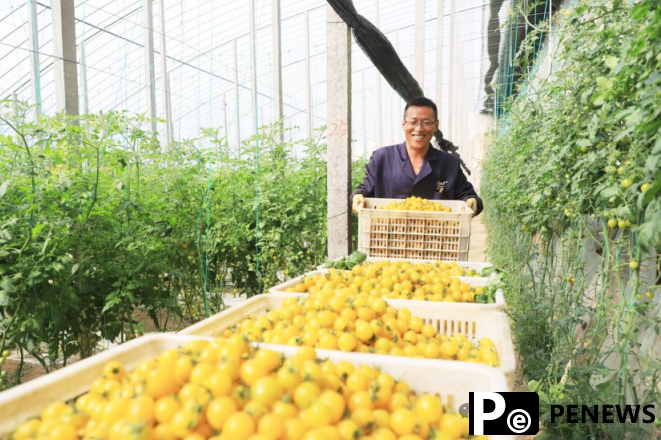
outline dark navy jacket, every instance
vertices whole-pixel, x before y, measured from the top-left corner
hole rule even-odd
[[[413,196],[429,199],[444,200],[466,200],[470,198],[476,198],[478,206],[476,215],[483,211],[483,202],[477,195],[472,185],[467,179],[460,167],[459,159],[450,154],[434,148],[431,145],[417,177],[414,173],[413,168],[407,152],[405,143],[389,146],[374,151],[366,167],[366,172],[363,181],[351,195],[362,194],[366,197],[403,199]]]

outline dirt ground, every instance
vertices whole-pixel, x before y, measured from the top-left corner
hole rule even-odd
[[[24,383],[38,377],[43,376],[46,372],[42,365],[34,358],[27,355],[25,359],[20,375],[20,383]],[[12,383],[16,380],[15,376],[20,365],[20,359],[15,351],[7,360],[3,368],[7,373],[7,377],[11,379]],[[134,317],[137,322],[140,322],[145,333],[159,332],[158,330],[150,317],[144,312],[136,310]],[[190,320],[186,319],[182,320],[178,318],[174,319],[170,318],[169,323],[167,327],[169,331],[177,331],[183,329],[191,324]],[[51,372],[63,367],[60,361],[54,365],[48,365]],[[67,364],[69,365],[79,360],[79,357],[73,357],[67,360]],[[113,345],[106,341],[100,345],[108,349]],[[161,314],[160,318],[161,322],[165,322],[165,315]]]

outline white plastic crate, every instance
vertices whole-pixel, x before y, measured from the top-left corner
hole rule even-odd
[[[430,200],[430,202],[438,203],[450,208],[453,212],[402,211],[377,209],[375,207],[403,201],[398,199],[365,198],[364,207],[359,209],[358,218],[358,250],[371,257],[457,261],[467,261],[470,238],[472,211],[465,202],[449,200]]]
[[[119,361],[128,369],[133,369],[143,360],[156,356],[168,349],[182,347],[187,343],[203,337],[166,333],[141,337],[105,352],[80,361],[62,369],[0,393],[0,437],[3,437],[24,421],[39,414],[50,403],[72,399],[89,390],[93,381],[101,376],[103,367],[108,361]],[[438,393],[450,407],[456,410],[464,403],[468,403],[469,391],[492,392],[509,392],[506,377],[497,371],[479,365],[429,361],[396,357],[348,353],[326,350],[317,350],[318,358],[327,358],[335,362],[346,360],[356,364],[364,363],[376,367],[398,379],[406,380],[412,389],[417,392]],[[295,354],[297,347],[262,344],[287,356]],[[505,439],[513,440],[513,437],[501,437]]]
[[[502,312],[479,309],[453,308],[445,308],[439,306],[432,306],[433,302],[400,300],[392,306],[398,309],[407,308],[415,316],[422,318],[425,324],[431,324],[438,333],[452,335],[459,333],[463,334],[470,340],[478,340],[484,337],[492,339],[498,352],[500,367],[488,367],[504,373],[510,373],[515,371],[516,365],[513,343],[507,316]],[[306,296],[302,294],[290,293],[264,294],[253,297],[244,302],[203,320],[181,331],[180,333],[201,336],[218,336],[227,328],[239,324],[249,315],[256,316],[264,314],[282,305],[284,298]],[[465,363],[458,361],[430,360],[434,362],[454,362]],[[350,355],[363,353],[347,353]],[[386,356],[389,358],[397,356]]]
[[[105,364],[111,361],[119,361],[128,369],[135,368],[142,360],[159,355],[163,351],[168,348],[183,346],[188,339],[173,334],[146,335],[112,348],[106,351],[84,359],[53,372],[7,390],[0,393],[0,437],[14,429],[21,423],[30,417],[40,414],[43,409],[50,404],[57,401],[66,401],[74,398],[89,390],[93,381],[102,376],[102,371]]]
[[[387,303],[397,308],[409,307],[413,303],[420,303],[420,305],[433,309],[449,310],[456,310],[465,309],[469,311],[479,309],[487,311],[501,311],[505,305],[504,295],[502,289],[497,289],[494,303],[484,304],[473,303],[453,302],[424,301],[400,299],[385,299]],[[324,275],[328,273],[330,269],[318,269],[297,277],[273,287],[267,291],[271,294],[288,294],[287,289],[292,288],[302,283],[304,277],[312,277],[316,275]],[[463,282],[473,286],[485,286],[488,282],[490,278],[476,277],[457,277]]]

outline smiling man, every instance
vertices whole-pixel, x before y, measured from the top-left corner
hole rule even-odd
[[[434,133],[438,128],[437,108],[433,101],[423,97],[410,100],[406,105],[402,125],[405,136],[405,143],[384,147],[374,151],[366,167],[366,172],[363,181],[351,195],[352,209],[356,213],[366,197],[403,199],[413,196],[429,199],[444,200],[465,200],[477,216],[482,211],[483,203],[461,169],[459,159],[452,155],[432,147],[430,143]]]

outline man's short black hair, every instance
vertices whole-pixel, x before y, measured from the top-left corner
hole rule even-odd
[[[436,104],[431,100],[423,96],[417,97],[408,101],[405,107],[404,114],[404,118],[409,107],[413,106],[420,107],[428,107],[432,109],[434,113],[435,120],[438,119],[438,113]]]

